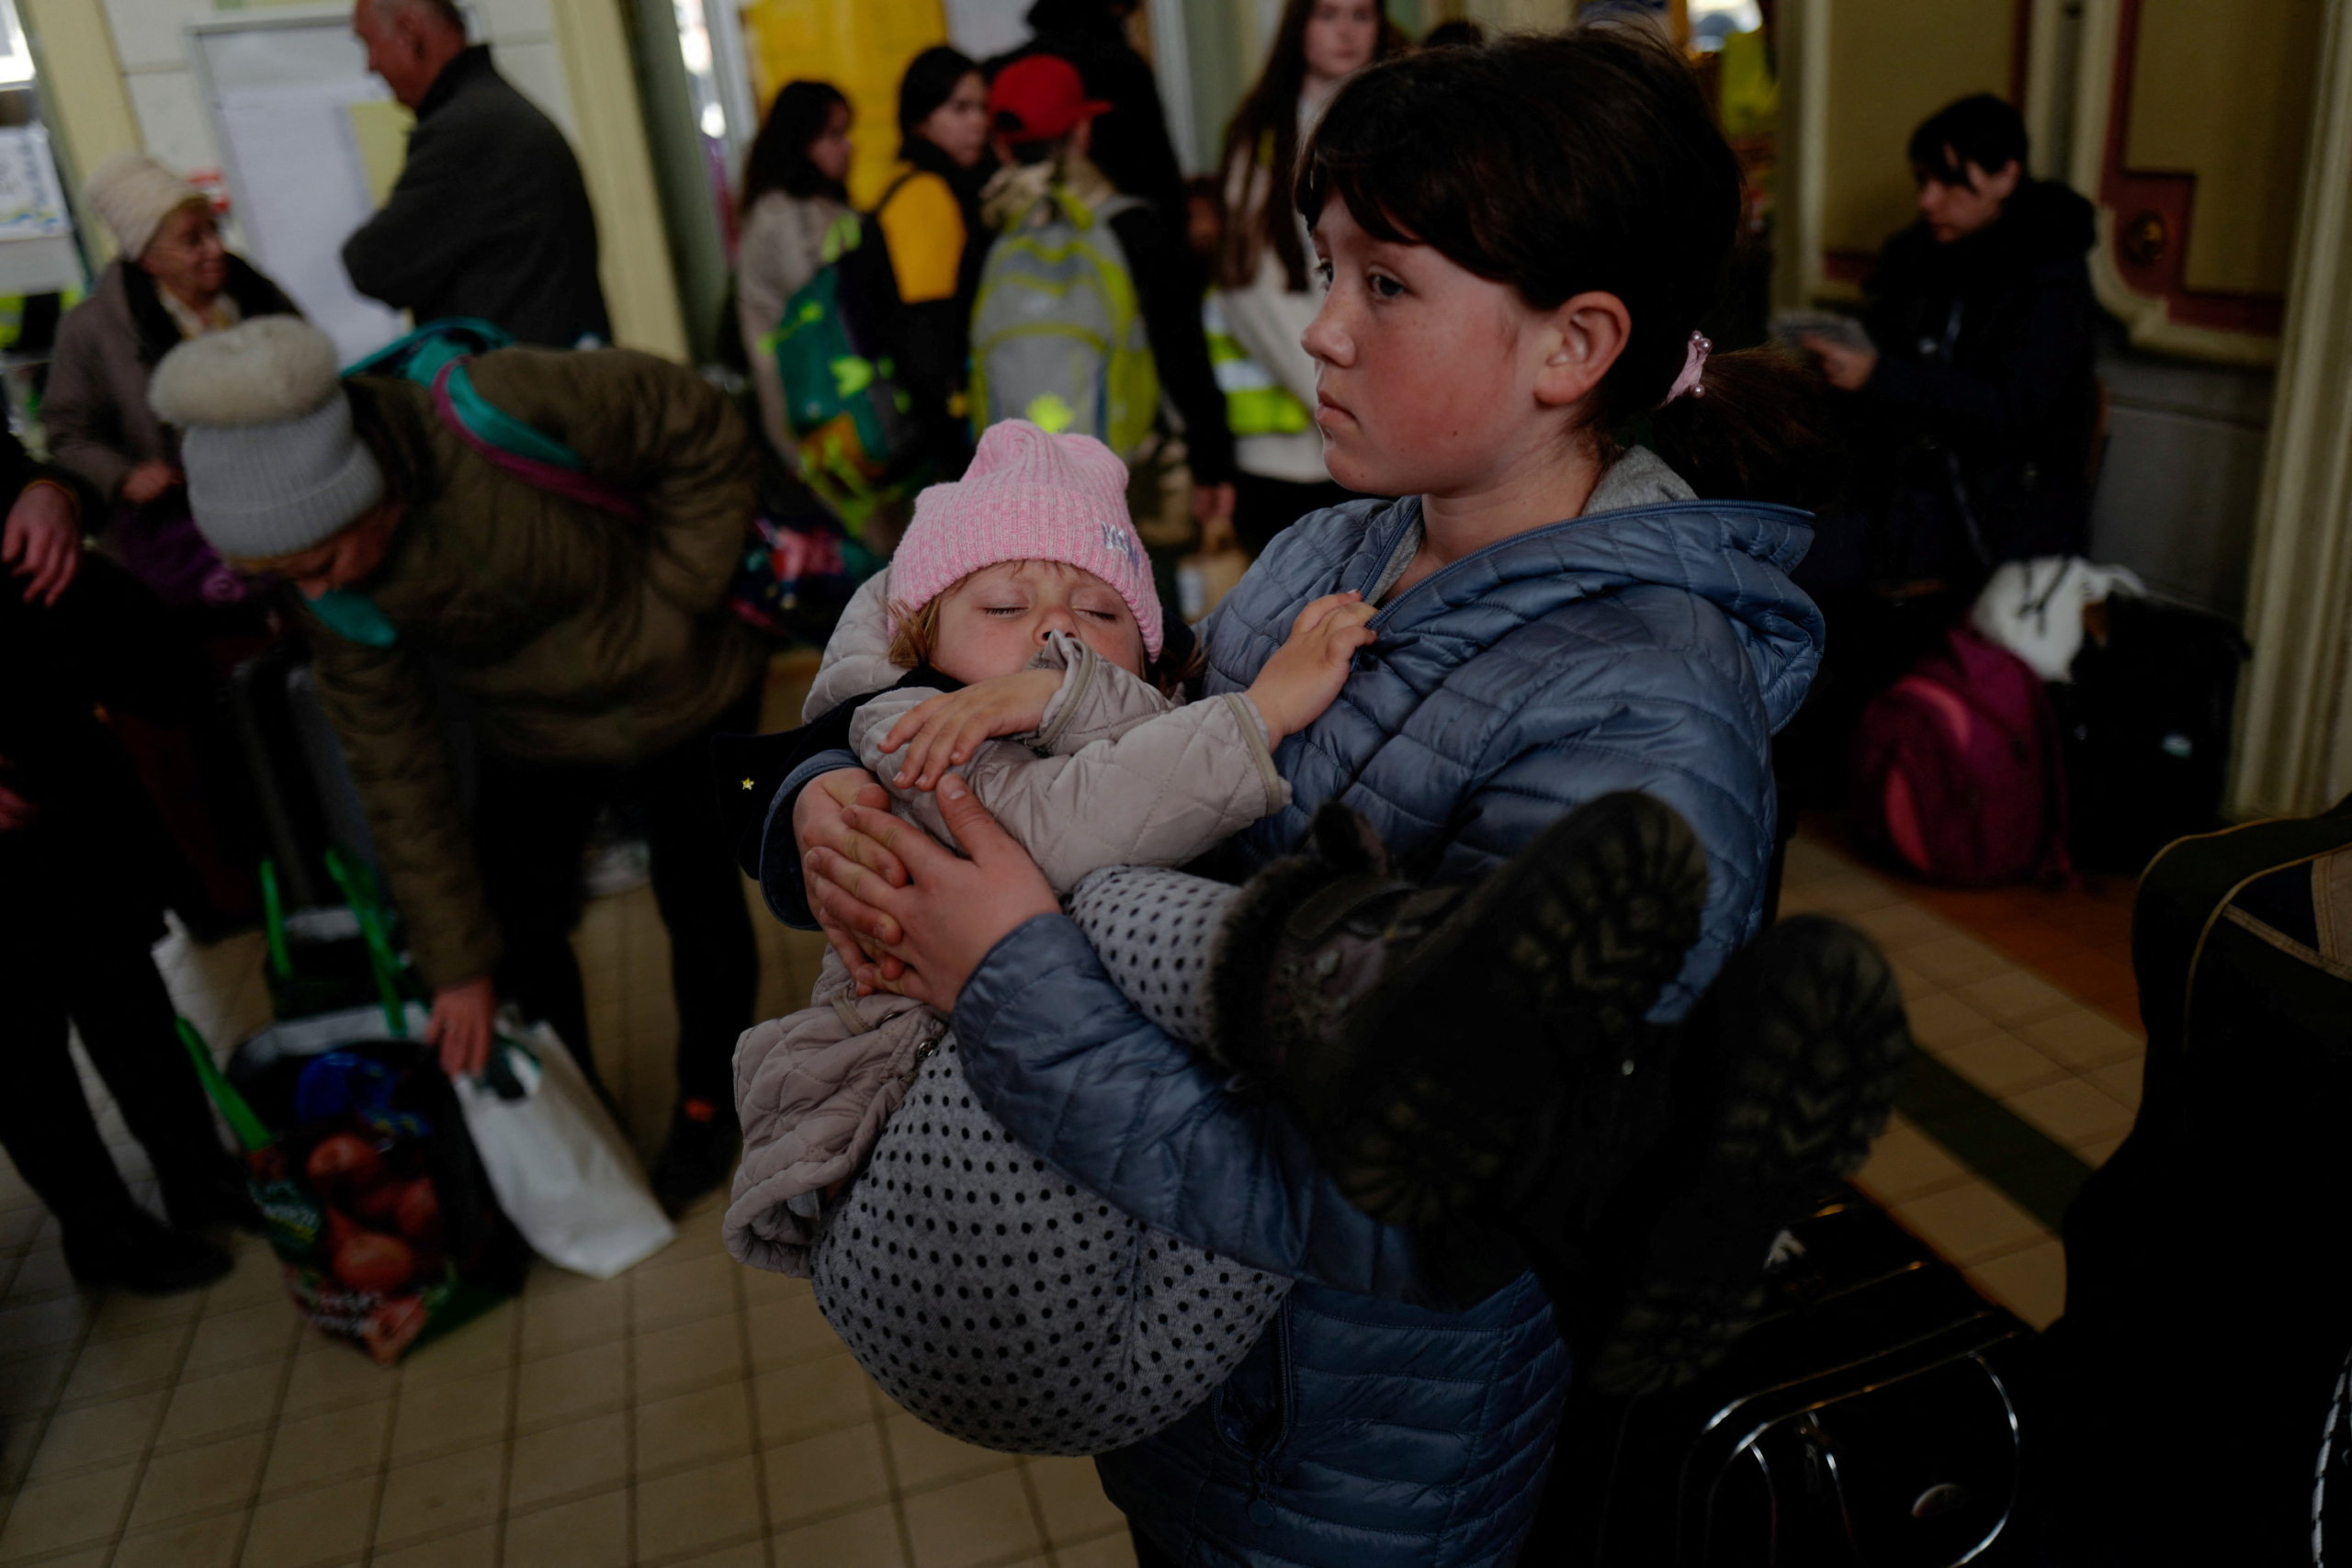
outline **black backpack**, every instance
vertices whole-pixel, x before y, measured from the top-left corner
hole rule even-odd
[[[2313,1562],[2315,1482],[2335,1476],[2323,1505],[2343,1562],[2343,1472],[2314,1468],[2352,1339],[2352,1269],[2346,1269],[2343,1128],[2352,1117],[2352,798],[2320,817],[2254,822],[2171,845],[2145,872],[2133,909],[2133,960],[2148,1040],[2142,1105],[2130,1136],[2086,1181],[2065,1215],[2066,1313],[2048,1334],[2064,1427],[2053,1511],[2073,1568],[2134,1568],[2156,1562],[2303,1568]]]
[[[1778,1269],[1772,1306],[1722,1365],[1691,1388],[1622,1400],[1572,1394],[1540,1521],[1521,1563],[1593,1568],[1939,1568],[1966,1561],[1989,1568],[2018,1547],[2026,1473],[2021,1435],[2036,1402],[2036,1337],[1858,1193],[1843,1189],[1792,1233],[1802,1251]]]
[[[2216,615],[2120,592],[2110,597],[2072,666],[2072,682],[2052,688],[2059,705],[2072,815],[2071,849],[2077,866],[2136,876],[2164,844],[2218,826],[2231,746],[2233,703],[2239,670],[2250,651],[2234,627]]]

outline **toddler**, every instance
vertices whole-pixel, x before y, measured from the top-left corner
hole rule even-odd
[[[745,1148],[725,1227],[730,1251],[743,1262],[816,1278],[820,1306],[877,1382],[931,1424],[973,1441],[1026,1451],[1094,1452],[1125,1445],[1181,1416],[1247,1352],[1288,1286],[1128,1220],[1013,1144],[965,1092],[946,1018],[900,996],[862,996],[829,952],[809,1008],[746,1032],[734,1063]],[[1347,592],[1317,599],[1296,616],[1290,639],[1246,692],[1182,704],[1190,634],[1166,635],[1147,558],[1125,511],[1126,468],[1100,442],[1012,421],[989,428],[965,479],[924,491],[882,588],[860,594],[853,620],[888,616],[889,657],[837,660],[809,701],[824,716],[728,759],[747,798],[805,759],[844,746],[884,782],[898,813],[946,838],[932,790],[955,769],[1063,892],[1102,865],[1182,865],[1290,800],[1271,749],[1322,714],[1344,682],[1372,612]],[[1163,1026],[1197,1041],[1192,982],[1136,953],[1136,998]],[[894,1240],[914,1230],[940,1245],[923,1256]]]

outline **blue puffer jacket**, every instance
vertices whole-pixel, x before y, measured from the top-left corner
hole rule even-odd
[[[971,1082],[988,1108],[1035,1154],[1131,1214],[1204,1247],[1305,1281],[1240,1370],[1207,1404],[1154,1438],[1100,1460],[1105,1488],[1136,1525],[1178,1560],[1203,1567],[1441,1568],[1511,1562],[1544,1479],[1568,1367],[1543,1293],[1527,1276],[1466,1312],[1437,1311],[1419,1277],[1410,1237],[1368,1220],[1338,1196],[1279,1111],[1243,1095],[1131,1009],[1069,920],[1051,915],[1028,921],[996,946],[964,991],[954,1020]],[[1796,710],[1819,660],[1819,615],[1785,575],[1811,537],[1804,514],[1771,505],[1700,502],[1653,455],[1637,450],[1617,463],[1584,516],[1514,536],[1450,565],[1385,604],[1372,625],[1380,633],[1330,709],[1276,752],[1296,802],[1242,840],[1253,865],[1292,848],[1317,806],[1336,798],[1366,814],[1395,853],[1458,878],[1481,873],[1574,805],[1615,789],[1649,791],[1688,818],[1706,845],[1713,881],[1703,935],[1660,1015],[1677,1013],[1757,926],[1775,817],[1767,738]],[[1356,502],[1306,518],[1280,536],[1207,625],[1210,691],[1244,689],[1310,598],[1346,589],[1374,593],[1419,538],[1419,504]]]

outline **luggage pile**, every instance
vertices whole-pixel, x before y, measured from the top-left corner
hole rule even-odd
[[[263,863],[266,982],[277,1021],[239,1044],[223,1067],[193,1026],[182,1021],[183,1044],[243,1149],[251,1192],[300,1317],[389,1365],[519,1291],[533,1252],[561,1267],[608,1279],[666,1246],[676,1233],[652,1197],[632,1149],[554,1032],[504,1014],[488,1067],[476,1077],[451,1078],[425,1043],[426,998],[400,949],[398,921],[368,861],[359,804],[301,665],[278,649],[240,671],[234,693],[275,854]]]
[[[1852,748],[1849,796],[1856,835],[1882,861],[1928,881],[1962,887],[2068,877],[2078,868],[2134,876],[2166,842],[2218,826],[2226,776],[2237,674],[2249,651],[2234,628],[2216,616],[2148,597],[2129,572],[2055,558],[1999,568],[1964,624],[1864,708]]]

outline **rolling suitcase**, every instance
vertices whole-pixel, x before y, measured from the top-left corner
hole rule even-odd
[[[1771,1306],[1720,1367],[1689,1388],[1620,1400],[1571,1395],[1542,1518],[1520,1562],[1581,1568],[1932,1568],[2015,1561],[2028,1535],[2025,1436],[2036,1419],[2036,1337],[2023,1322],[1990,1302],[1867,1200],[1842,1187],[1792,1232],[1795,1253],[1778,1266]]]

